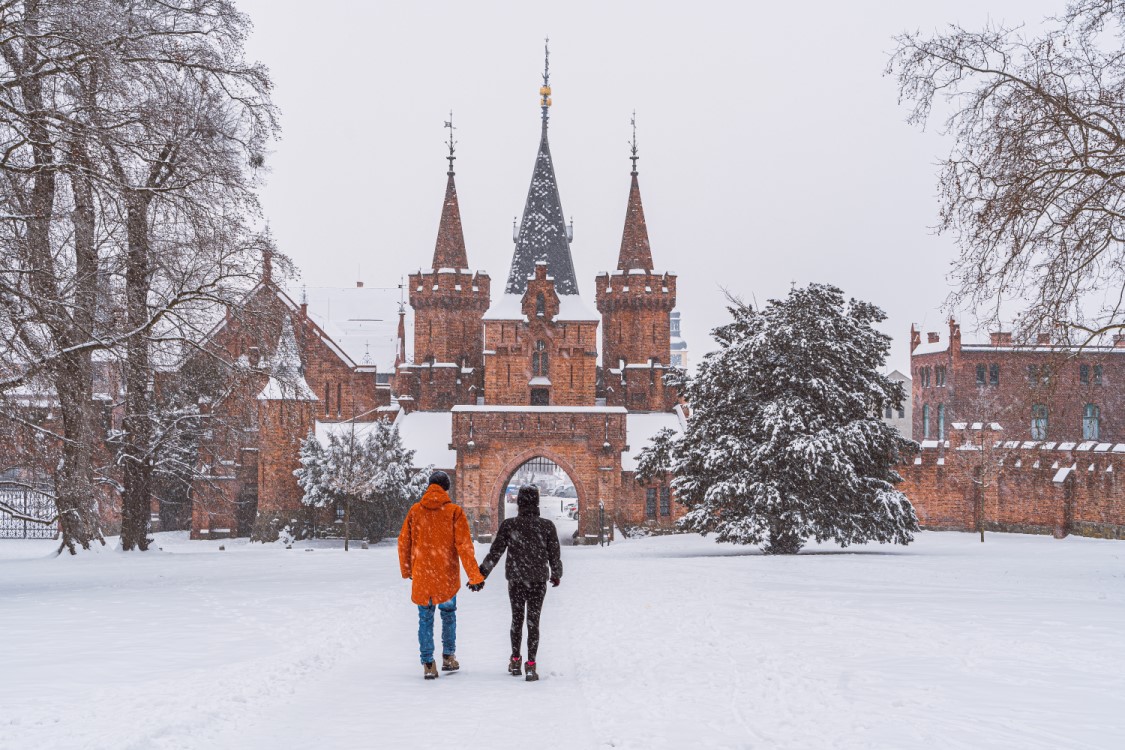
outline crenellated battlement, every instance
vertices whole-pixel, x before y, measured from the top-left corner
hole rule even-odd
[[[631,269],[626,271],[603,272],[596,277],[596,303],[598,311],[604,313],[619,309],[655,309],[671,311],[675,307],[677,278],[675,274],[668,272],[647,271],[642,269]]]
[[[467,269],[437,269],[430,271],[419,271],[409,276],[409,296],[411,306],[416,310],[428,307],[434,307],[486,311],[489,305],[491,282],[489,275],[483,271],[473,272]]]

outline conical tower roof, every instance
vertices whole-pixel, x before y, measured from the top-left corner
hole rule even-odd
[[[638,174],[635,170],[631,172],[631,184],[617,269],[624,271],[634,269],[653,270],[653,264],[650,244],[639,187]]]
[[[468,268],[467,254],[460,214],[454,175],[454,171],[449,171],[446,190],[433,259],[433,269],[445,268],[462,269]]]
[[[528,278],[534,275],[536,263],[545,262],[549,276],[553,277],[559,295],[577,295],[579,291],[570,250],[570,243],[565,222],[548,140],[548,109],[550,105],[549,73],[545,69],[541,91],[542,123],[541,138],[517,240],[505,293],[522,295],[526,291]]]

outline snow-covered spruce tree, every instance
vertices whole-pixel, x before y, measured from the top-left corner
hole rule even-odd
[[[373,473],[370,479],[370,501],[365,504],[367,533],[369,541],[377,541],[388,535],[396,534],[412,504],[420,498],[427,486],[432,467],[428,467],[420,471],[413,471],[414,451],[404,448],[397,426],[390,422],[375,422],[367,436],[368,464]]]
[[[715,534],[718,541],[763,545],[766,553],[795,554],[808,539],[837,541],[841,546],[872,541],[908,544],[919,526],[911,503],[894,486],[900,479],[894,466],[917,446],[878,418],[887,405],[898,408],[905,396],[902,387],[880,374],[891,339],[872,327],[886,317],[874,304],[845,299],[842,290],[826,284],[792,289],[785,300],[772,300],[759,311],[736,301],[730,308],[734,321],[712,332],[721,347],[704,358],[695,377],[686,378],[682,389],[692,409],[686,432],[672,447],[673,490],[689,510],[680,523],[689,530]]]

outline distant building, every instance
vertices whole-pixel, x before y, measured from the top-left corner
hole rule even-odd
[[[883,415],[883,421],[897,429],[902,436],[908,439],[912,439],[912,379],[896,369],[886,375],[891,381],[903,383],[904,387],[905,398],[900,408],[896,409],[888,406]]]
[[[673,310],[670,314],[670,333],[671,337],[669,363],[674,367],[682,369],[686,369],[689,363],[687,342],[682,338],[681,331],[681,313]]]

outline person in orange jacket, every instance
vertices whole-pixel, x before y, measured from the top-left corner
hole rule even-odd
[[[484,586],[484,579],[477,565],[469,525],[461,507],[453,503],[449,496],[450,480],[446,472],[436,471],[429,477],[429,484],[420,501],[413,505],[407,515],[398,538],[398,549],[402,578],[412,580],[412,601],[419,607],[419,644],[425,679],[438,678],[438,671],[434,662],[434,607],[440,611],[442,626],[443,671],[455,671],[460,667],[455,657],[456,627],[456,595],[460,587],[460,571],[458,557],[468,575],[470,588],[477,592]]]

